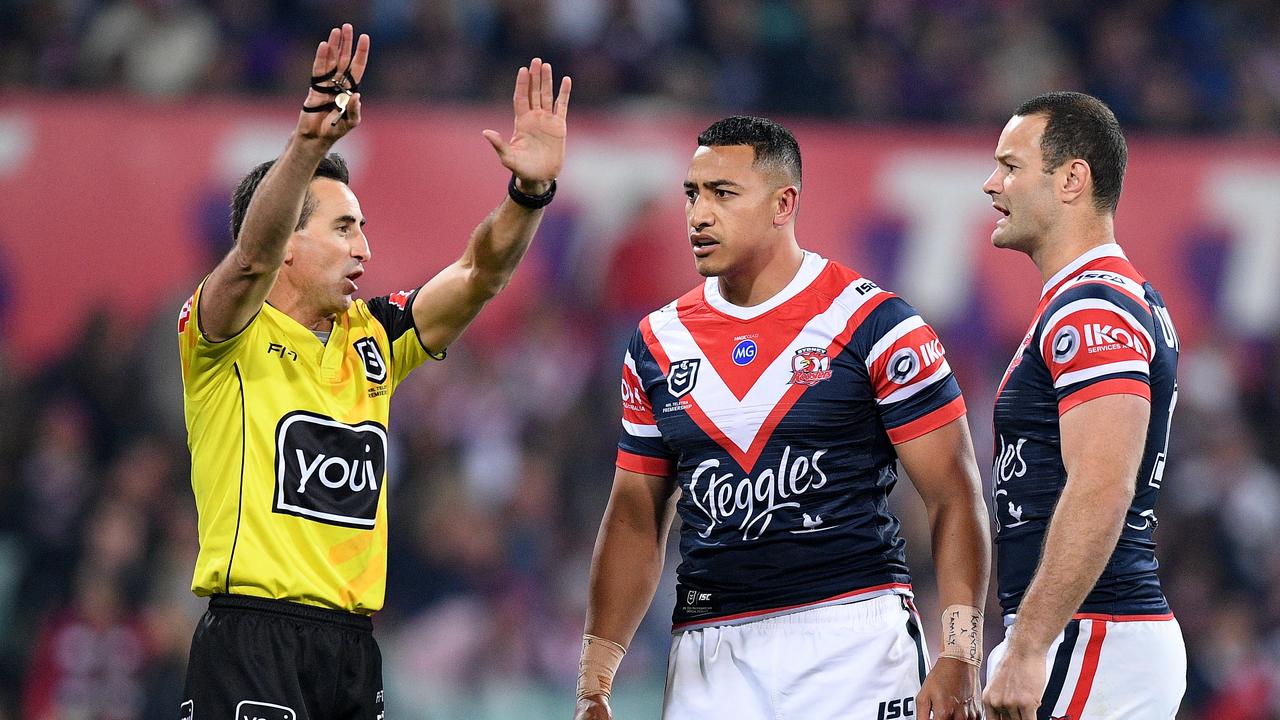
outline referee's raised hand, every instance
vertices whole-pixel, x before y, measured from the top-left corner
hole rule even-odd
[[[482,133],[493,147],[503,165],[517,177],[526,192],[541,194],[558,175],[564,163],[567,128],[566,120],[572,83],[568,75],[561,79],[558,96],[554,96],[554,78],[551,65],[535,57],[527,68],[520,68],[517,74],[513,96],[514,126],[512,135],[506,141],[498,131],[487,129]]]
[[[299,136],[333,143],[359,124],[361,107],[358,86],[364,74],[369,54],[370,38],[364,33],[355,41],[353,27],[350,23],[331,29],[328,38],[318,45],[311,72],[310,87],[300,115],[296,132]]]

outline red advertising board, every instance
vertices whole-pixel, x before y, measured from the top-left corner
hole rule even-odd
[[[3,327],[11,352],[27,362],[62,348],[90,311],[105,308],[137,320],[169,302],[175,319],[184,298],[230,243],[224,224],[226,200],[239,175],[282,149],[295,116],[286,101],[228,100],[157,104],[109,96],[13,100],[0,109],[0,200],[7,222],[0,224],[0,280],[7,312]],[[868,129],[809,122],[793,123],[805,160],[798,234],[803,246],[847,263],[911,300],[941,329],[976,324],[1004,336],[1021,336],[1038,290],[1035,269],[1024,256],[992,249],[987,239],[997,215],[981,189],[1000,128],[961,131]],[[1243,335],[1270,332],[1280,319],[1280,295],[1270,288],[1280,273],[1280,141],[1210,140],[1133,137],[1116,233],[1136,265],[1162,290],[1186,341],[1194,342],[1209,320]],[[698,132],[711,117],[573,114],[570,118],[570,150],[559,192],[530,261],[484,322],[495,323],[532,294],[548,287],[568,288],[583,299],[626,291],[639,312],[667,301],[696,282],[684,227],[681,181]],[[361,288],[366,296],[412,286],[457,257],[472,229],[504,195],[507,176],[479,131],[510,127],[506,109],[436,109],[369,102],[362,126],[335,148],[349,157],[374,252]]]

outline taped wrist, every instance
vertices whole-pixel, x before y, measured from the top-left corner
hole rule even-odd
[[[940,657],[950,657],[980,668],[983,658],[983,612],[976,607],[956,604],[947,607],[942,614],[942,635],[943,641]]]
[[[588,695],[603,695],[606,699],[610,696],[613,679],[626,651],[624,647],[614,641],[584,633],[577,685],[577,699],[581,700]]]

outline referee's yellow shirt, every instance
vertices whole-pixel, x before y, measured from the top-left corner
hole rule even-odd
[[[346,313],[336,318],[328,342],[322,345],[311,331],[267,303],[241,334],[216,344],[201,335],[198,311],[201,286],[183,308],[178,323],[188,443],[192,458],[192,484],[197,504],[200,549],[191,588],[197,595],[229,593],[284,600],[366,614],[379,610],[384,602],[386,574],[388,417],[390,396],[408,372],[428,358],[441,359],[422,347],[410,312],[417,290],[352,303]]]

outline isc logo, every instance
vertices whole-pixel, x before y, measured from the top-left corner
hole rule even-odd
[[[385,428],[372,421],[353,426],[326,417],[304,412],[294,412],[283,417],[277,428],[276,471],[277,479],[273,512],[300,516],[330,524],[368,528],[374,526],[386,466],[387,444]]]
[[[907,697],[905,698],[881,702],[878,709],[877,720],[896,720],[900,718],[913,718],[915,714],[914,697]]]

